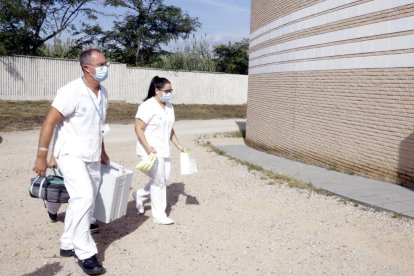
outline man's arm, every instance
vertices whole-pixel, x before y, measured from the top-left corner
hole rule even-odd
[[[102,144],[101,159],[101,163],[107,165],[109,165],[110,162],[109,157],[106,152],[105,149],[104,141],[102,139]]]
[[[48,150],[50,142],[52,138],[55,126],[59,122],[64,118],[60,112],[56,108],[52,107],[51,108],[48,113],[46,118],[43,123],[40,135],[39,140],[37,155],[33,168],[34,172],[39,175],[43,175],[46,171],[47,167],[47,162]]]

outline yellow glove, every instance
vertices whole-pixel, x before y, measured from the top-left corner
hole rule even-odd
[[[153,165],[156,158],[156,154],[155,154],[151,152],[147,157],[147,158],[139,162],[136,167],[139,170],[145,173],[149,172],[151,169]]]

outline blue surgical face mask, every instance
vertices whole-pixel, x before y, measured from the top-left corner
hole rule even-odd
[[[160,97],[161,101],[167,103],[165,102],[170,102],[171,97],[171,93],[168,93],[162,92],[162,96]]]
[[[103,66],[97,67],[89,66],[94,68],[96,72],[94,76],[93,74],[94,79],[98,81],[99,82],[103,82],[108,76],[108,66]]]

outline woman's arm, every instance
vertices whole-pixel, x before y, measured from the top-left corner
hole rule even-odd
[[[170,139],[177,148],[179,150],[182,152],[184,151],[184,147],[181,145],[175,132],[174,129],[172,129]]]
[[[137,137],[139,141],[143,146],[147,153],[148,154],[152,153],[156,153],[156,149],[149,145],[145,136],[145,134],[146,124],[140,119],[135,118],[135,130]]]

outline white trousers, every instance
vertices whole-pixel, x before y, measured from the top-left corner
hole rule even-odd
[[[97,254],[97,248],[90,232],[90,223],[94,212],[95,200],[101,179],[100,166],[100,162],[85,162],[75,157],[68,155],[58,157],[57,162],[64,178],[65,185],[68,191],[70,197],[66,211],[64,232],[61,237],[61,249],[67,250],[74,249],[77,257],[81,260],[85,259]]]
[[[47,209],[51,214],[57,214],[62,204],[63,203],[57,203],[44,201]],[[97,223],[96,222],[96,220],[93,216],[90,223],[93,224]]]
[[[171,170],[171,159],[167,158],[157,157],[156,161],[151,169],[148,173],[149,181],[144,188],[137,190],[136,196],[138,200],[144,201],[146,199],[151,198],[151,210],[153,218],[163,218],[167,216],[165,212],[167,205],[167,197],[166,190],[167,182],[170,176]]]

